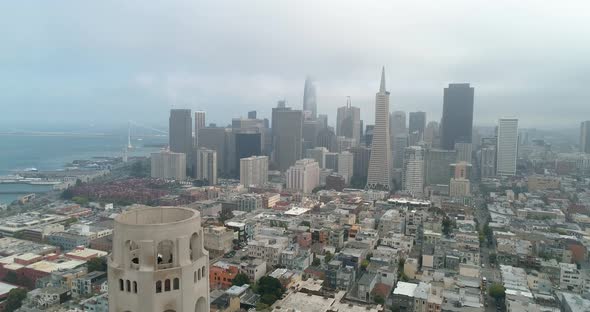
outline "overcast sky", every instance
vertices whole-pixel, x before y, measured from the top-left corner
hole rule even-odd
[[[378,88],[381,65],[386,66],[387,86],[391,93],[391,110],[426,111],[430,120],[440,120],[443,88],[450,82],[470,82],[475,88],[475,124],[492,125],[499,116],[517,116],[522,126],[546,128],[559,127],[578,127],[580,121],[590,117],[590,3],[586,1],[376,1],[360,0],[234,1],[210,0],[174,1],[77,1],[0,1],[0,124],[22,124],[61,122],[73,119],[90,124],[118,124],[130,119],[146,123],[166,125],[170,107],[207,110],[207,122],[228,123],[232,117],[246,116],[247,111],[255,109],[268,117],[277,100],[286,98],[290,106],[301,108],[305,75],[314,76],[317,85],[319,113],[328,113],[333,124],[337,107],[346,104],[346,96],[351,96],[353,105],[359,106],[366,124],[374,121],[374,95]]]

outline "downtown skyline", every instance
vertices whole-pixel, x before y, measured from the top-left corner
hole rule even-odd
[[[442,89],[450,83],[468,82],[477,89],[474,125],[493,125],[497,116],[515,115],[521,118],[523,127],[552,128],[577,127],[570,121],[579,115],[588,115],[586,81],[589,64],[586,58],[590,48],[581,38],[588,37],[588,29],[583,26],[587,4],[564,6],[554,3],[529,5],[525,3],[479,4],[465,2],[456,9],[436,6],[419,7],[415,4],[367,2],[363,4],[340,1],[333,11],[325,9],[335,5],[328,1],[311,5],[312,10],[304,10],[305,4],[261,2],[256,5],[229,2],[235,10],[228,10],[225,3],[145,3],[138,12],[136,2],[121,6],[112,1],[84,5],[58,1],[51,4],[34,4],[45,14],[37,15],[24,3],[3,3],[2,11],[12,13],[3,20],[16,26],[6,34],[0,64],[6,69],[0,75],[0,80],[6,87],[0,98],[4,110],[0,121],[14,127],[26,123],[62,123],[76,121],[85,124],[116,124],[131,119],[146,123],[157,123],[172,107],[208,111],[210,121],[223,125],[227,111],[237,111],[235,107],[248,107],[268,118],[276,100],[285,98],[291,107],[299,107],[303,100],[303,80],[311,74],[317,82],[318,114],[334,114],[336,108],[344,105],[348,95],[361,110],[361,119],[371,124],[374,70],[384,64],[389,70],[390,90],[398,110],[425,111],[430,120],[440,120]],[[307,18],[308,23],[301,27],[286,12]],[[217,19],[194,18],[206,10]],[[565,108],[560,116],[551,116],[554,106]],[[148,16],[162,12],[159,23],[154,23]],[[114,22],[103,25],[107,13]],[[247,114],[239,110],[236,117]],[[56,38],[51,43],[43,38]]]

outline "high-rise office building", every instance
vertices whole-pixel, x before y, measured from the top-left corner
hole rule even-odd
[[[353,154],[347,151],[343,151],[345,152],[341,152],[338,156],[338,171],[337,169],[338,174],[342,176],[345,180],[345,184],[349,184],[351,179],[353,175],[354,165],[354,159]]]
[[[329,152],[325,154],[325,159],[324,168],[327,169],[333,170],[335,172],[339,171],[338,170],[338,159],[339,153],[333,152]]]
[[[215,150],[217,153],[217,167],[220,173],[224,175],[230,175],[230,167],[229,162],[233,161],[232,157],[228,157],[230,154],[230,150],[234,150],[230,146],[232,133],[231,129],[220,127],[208,127],[199,130],[199,145],[197,148],[203,147],[209,149]]]
[[[451,179],[449,187],[449,195],[452,197],[465,197],[470,195],[470,180],[469,180],[471,169],[471,164],[464,161],[461,161],[451,166],[453,169],[453,176]]]
[[[404,156],[404,167],[402,173],[402,184],[404,189],[414,196],[419,197],[423,195],[424,189],[424,149],[419,146],[410,146],[405,149]]]
[[[354,163],[353,168],[353,176],[361,178],[366,178],[368,174],[368,170],[370,157],[371,153],[371,149],[364,146],[360,146],[358,147],[354,147],[349,150],[353,155],[353,159]]]
[[[492,145],[482,146],[480,150],[480,170],[481,170],[480,174],[481,178],[486,178],[495,176],[496,172],[496,144]]]
[[[168,151],[161,151],[159,152],[151,153],[151,177],[154,178],[181,180],[186,180],[186,155],[183,153],[176,153]]]
[[[274,162],[278,170],[284,171],[294,164],[297,160],[301,159],[302,153],[302,138],[303,116],[302,111],[298,110],[293,110],[287,107],[278,107],[272,109],[272,129],[274,156]]]
[[[268,180],[268,156],[253,156],[249,157],[240,159],[240,183],[245,186],[258,186],[265,185]]]
[[[459,84],[451,84],[444,89],[443,110],[441,126],[441,148],[448,150],[454,149],[455,143],[461,142],[472,143],[473,112],[474,106],[474,88],[467,83],[461,83]]]
[[[348,138],[343,136],[339,136],[335,139],[337,139],[337,152],[341,152],[346,151],[353,147],[358,145],[357,144],[356,139],[352,138]]]
[[[423,137],[426,126],[426,113],[420,111],[416,112],[409,112],[409,122],[408,131],[410,142],[410,146],[415,145],[419,142],[423,140]]]
[[[337,119],[336,132],[337,136],[343,136],[347,138],[355,140],[355,146],[360,144],[361,127],[360,118],[360,109],[351,105],[350,96],[347,100],[347,105],[342,107],[338,108],[337,113]]]
[[[241,173],[240,165],[241,159],[246,158],[252,156],[257,156],[262,155],[261,144],[261,134],[256,132],[248,131],[243,131],[245,132],[234,133],[235,143],[235,150],[234,157],[235,157],[237,176]]]
[[[425,185],[448,185],[450,180],[451,176],[449,172],[449,166],[454,163],[455,163],[457,158],[455,150],[426,149],[425,154]]]
[[[323,147],[327,148],[330,152],[334,152],[338,151],[338,143],[337,138],[334,132],[329,128],[325,128],[321,130],[320,130],[317,137],[316,142],[316,146],[319,147]]]
[[[518,148],[518,119],[514,118],[500,118],[498,122],[497,151],[497,175],[508,176],[512,176],[516,174],[516,167]]]
[[[191,109],[170,109],[169,126],[169,146],[171,152],[180,153],[184,153],[186,156],[186,164],[188,169],[190,169],[193,149],[192,126]]]
[[[429,121],[424,132],[423,140],[429,145],[434,148],[438,148],[440,146],[440,142],[439,123],[435,121]]]
[[[255,111],[249,111],[247,117],[248,115],[248,119],[257,119],[257,111],[253,110]]]
[[[367,189],[378,189],[391,190],[391,158],[389,124],[389,93],[386,89],[385,80],[385,73],[383,67],[382,72],[379,92],[376,94],[375,115],[375,125],[373,133],[371,158],[370,159],[368,176],[367,181]]]
[[[393,168],[402,168],[403,166],[403,162],[405,150],[406,147],[408,147],[408,139],[407,134],[398,134],[400,135],[396,135],[393,139]]]
[[[115,217],[112,244],[112,252],[108,257],[108,306],[110,312],[127,311],[158,312],[166,311],[189,312],[209,312],[209,256],[203,245],[203,234],[200,213],[192,209],[177,207],[143,207],[126,211]]]
[[[311,77],[307,77],[305,81],[304,90],[303,107],[303,111],[312,119],[317,119],[317,109],[316,88],[314,82]]]
[[[390,119],[390,137],[394,137],[401,134],[406,134],[407,130],[406,125],[406,112],[402,111],[395,111],[391,114]]]
[[[198,148],[196,154],[195,164],[194,168],[196,172],[195,179],[203,181],[207,181],[209,185],[213,185],[217,184],[217,151],[204,148]]]
[[[286,171],[286,179],[287,189],[298,191],[305,193],[311,193],[315,187],[319,186],[320,178],[320,169],[318,164],[315,160],[311,159],[300,159],[292,166]]]
[[[318,116],[319,126],[320,124],[320,129],[323,129],[328,128],[328,115],[324,114],[319,114]]]
[[[366,146],[370,147],[372,144],[374,129],[374,125],[367,125],[365,131],[364,135],[365,145]]]
[[[195,126],[194,128],[195,136],[194,134],[195,141],[194,146],[199,146],[198,141],[198,130],[206,127],[206,115],[205,111],[195,111],[194,116],[194,122]]]
[[[302,138],[303,136],[303,151],[316,147],[317,141],[317,137],[321,129],[321,125],[319,120],[315,119],[307,119],[303,121]]]
[[[321,169],[325,168],[325,155],[330,151],[324,147],[316,147],[312,149],[308,149],[306,152],[306,158],[314,159],[319,165]]]
[[[580,152],[585,153],[590,153],[590,121],[584,121],[581,123],[580,130]]]
[[[472,161],[472,145],[469,141],[469,143],[465,142],[457,142],[459,143],[455,143],[455,149],[457,158],[456,162],[466,161],[464,162],[471,163]]]

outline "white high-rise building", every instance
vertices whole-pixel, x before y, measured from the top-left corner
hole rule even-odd
[[[195,111],[194,116],[194,121],[195,125],[194,130],[194,134],[195,146],[197,147],[199,146],[198,137],[199,129],[205,128],[206,126],[206,121],[205,119],[206,115],[205,111]]]
[[[196,154],[196,162],[194,168],[196,171],[196,180],[206,180],[209,185],[213,185],[217,184],[217,151],[205,148],[198,148]]]
[[[268,180],[268,156],[253,156],[249,157],[240,159],[240,183],[245,186],[258,186],[266,184]]]
[[[368,173],[367,184],[367,189],[377,189],[390,190],[391,186],[391,165],[392,167],[391,157],[389,123],[389,93],[386,89],[384,67],[381,76],[380,88],[376,95],[375,112],[375,124],[373,132],[372,147]]]
[[[497,175],[512,176],[516,174],[516,167],[518,148],[518,119],[514,118],[500,118],[498,122],[497,151]]]
[[[456,157],[457,156],[456,162],[459,162],[464,161],[470,163],[472,162],[472,144],[470,143],[459,142],[455,144]]]
[[[423,196],[424,186],[424,149],[419,146],[410,146],[405,149],[404,158],[404,168],[402,174],[402,179],[403,189],[409,192],[414,196],[419,197]]]
[[[345,178],[344,179],[346,184],[350,184],[350,180],[353,175],[354,161],[353,154],[347,151],[343,152],[338,155],[338,174]]]
[[[319,185],[320,177],[320,171],[319,164],[313,159],[303,159],[296,161],[296,163],[287,170],[286,175],[287,189],[299,191],[305,193],[311,193],[313,189]]]
[[[319,164],[320,168],[325,168],[325,166],[326,154],[329,152],[327,148],[323,147],[314,147],[316,148],[306,150],[306,158],[311,158],[315,160]]]
[[[186,180],[186,155],[183,153],[176,153],[168,151],[161,151],[159,152],[151,153],[151,177],[154,178],[168,179],[181,180]]]
[[[132,311],[151,312],[173,311],[180,312],[209,312],[209,256],[203,245],[203,233],[200,213],[192,209],[177,207],[151,207],[143,206],[136,209],[127,210],[115,218],[112,243],[112,252],[108,257],[108,308],[110,312]]]

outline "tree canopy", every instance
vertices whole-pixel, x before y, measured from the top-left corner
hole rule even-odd
[[[494,283],[489,287],[488,292],[490,296],[497,300],[503,298],[505,295],[505,290],[504,286],[498,283]]]
[[[9,291],[6,301],[4,311],[8,312],[12,312],[15,311],[21,307],[22,303],[22,301],[26,298],[27,292],[25,289],[20,288],[16,288]]]
[[[238,273],[232,281],[232,285],[239,286],[241,286],[245,284],[250,284],[250,281],[248,276],[244,273],[240,273],[242,272]]]

